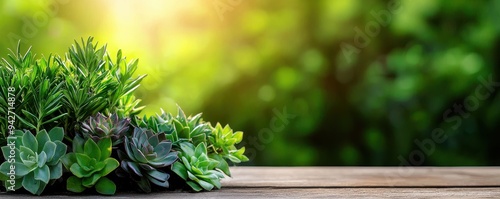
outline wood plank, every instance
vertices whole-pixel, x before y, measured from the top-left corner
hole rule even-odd
[[[228,188],[251,187],[279,187],[298,188],[353,187],[500,187],[500,167],[232,167],[231,170],[233,178],[227,178],[222,181],[223,187]]]
[[[180,192],[159,192],[147,194],[133,193],[119,193],[115,196],[105,198],[141,198],[154,199],[177,198],[212,198],[216,199],[223,198],[236,198],[241,199],[252,198],[383,198],[389,197],[394,198],[500,198],[500,188],[222,188],[224,189],[207,192],[194,193]],[[87,196],[75,195],[71,196],[55,195],[46,196],[46,197],[55,198],[72,198],[76,196],[79,198],[98,199],[104,197],[97,195]],[[19,197],[33,199],[40,198],[40,196],[4,194],[0,194],[0,197]]]
[[[414,188],[304,188],[300,189],[290,188],[253,188],[231,189],[228,188],[217,191],[192,194],[176,194],[170,196],[185,198],[269,198],[385,198],[389,197],[394,198],[477,198],[496,198],[500,197],[500,188]],[[152,196],[152,198],[157,198],[168,197],[168,194],[163,195],[161,194],[156,196]]]
[[[424,167],[412,168],[388,167],[231,167],[233,178],[223,179],[223,189],[209,192],[193,193],[182,191],[169,191],[144,194],[135,192],[119,193],[113,197],[120,198],[166,198],[170,197],[181,198],[315,198],[319,197],[326,198],[378,198],[383,197],[406,198],[500,198],[500,167]],[[85,198],[103,198],[98,195],[81,195],[75,194],[67,196],[63,192],[44,196],[52,198],[80,197]],[[39,197],[24,194],[0,193],[0,197],[12,197],[35,198]]]

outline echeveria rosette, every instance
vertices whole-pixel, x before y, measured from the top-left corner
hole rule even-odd
[[[157,125],[159,130],[165,130],[168,139],[172,141],[176,147],[179,147],[179,143],[184,142],[190,142],[196,145],[200,143],[206,143],[207,137],[211,132],[212,128],[209,123],[203,121],[201,117],[202,115],[201,113],[194,116],[187,117],[180,107],[178,109],[178,114],[175,118],[170,114],[164,113],[162,109],[162,114],[157,117]]]
[[[123,142],[123,138],[129,129],[130,123],[130,118],[125,118],[121,119],[117,114],[113,114],[108,117],[100,113],[95,116],[90,118],[82,123],[82,134],[84,138],[90,138],[97,142],[102,139],[107,138],[111,138],[112,144],[113,146],[117,146],[119,144]]]
[[[9,142],[15,142],[15,145],[10,145],[4,146],[2,148],[3,155],[6,160],[9,160],[11,146],[13,147],[15,162],[11,165],[15,166],[15,177],[14,190],[19,189],[21,186],[32,194],[39,195],[41,194],[50,180],[54,180],[60,178],[63,172],[62,165],[60,159],[66,152],[67,146],[62,141],[64,134],[64,128],[56,127],[47,132],[44,130],[39,131],[35,137],[30,131],[15,130],[14,137],[9,138]],[[11,162],[5,161],[0,166],[0,170],[2,174],[2,178],[6,177],[10,171]],[[6,179],[2,179],[5,183],[5,188],[13,185]]]
[[[221,188],[220,179],[224,177],[224,174],[220,171],[216,169],[219,163],[218,161],[208,157],[207,153],[207,149],[205,143],[199,143],[196,147],[192,144],[188,142],[181,142],[180,145],[181,151],[179,154],[179,161],[175,162],[172,167],[172,171],[185,180],[188,185],[195,191],[207,190],[208,191],[212,190],[215,187],[219,189]]]
[[[237,149],[235,145],[241,142],[243,138],[243,132],[239,131],[233,133],[233,131],[228,124],[223,128],[221,124],[217,123],[216,127],[215,127],[210,135],[208,140],[210,144],[209,149],[209,157],[210,157],[220,162],[217,168],[221,169],[226,175],[231,176],[228,163],[227,164],[226,160],[236,163],[244,162],[250,160],[244,155],[245,147]]]
[[[105,138],[96,143],[91,139],[84,140],[84,139],[77,135],[73,140],[73,152],[66,154],[61,160],[65,167],[74,175],[67,179],[67,190],[78,193],[82,192],[88,188],[91,188],[95,186],[96,191],[105,195],[113,195],[116,190],[116,184],[105,176],[114,171],[119,166],[119,162],[115,159],[111,157],[112,147],[111,138]]]
[[[140,189],[145,192],[151,192],[151,183],[152,183],[158,186],[168,188],[169,184],[168,180],[170,176],[165,170],[170,165],[177,160],[177,152],[171,152],[172,147],[172,143],[167,140],[164,133],[154,133],[153,131],[136,127],[131,137],[125,137],[124,147],[126,152],[120,150],[118,154],[121,161],[121,169],[136,182]],[[128,176],[123,174],[123,172],[118,172],[119,176],[123,177]]]
[[[162,133],[169,134],[173,131],[173,127],[170,123],[171,120],[168,120],[162,119],[162,115],[153,116],[147,117],[145,114],[142,118],[137,116],[133,117],[131,124],[136,127],[143,128],[150,130],[156,133]],[[165,114],[162,109],[162,114],[163,114],[165,118],[171,118],[171,116],[166,114]]]

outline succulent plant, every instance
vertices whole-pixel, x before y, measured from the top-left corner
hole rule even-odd
[[[0,185],[9,190],[25,189],[33,194],[39,195],[58,179],[63,180],[63,165],[68,171],[68,178],[64,177],[67,190],[79,193],[91,188],[102,194],[111,195],[116,192],[116,184],[107,176],[121,165],[117,172],[121,177],[130,177],[144,192],[150,192],[155,186],[168,188],[172,171],[176,173],[173,177],[178,180],[183,179],[195,191],[208,190],[221,187],[220,180],[225,174],[230,175],[228,161],[237,162],[248,160],[243,154],[245,148],[237,149],[234,145],[240,143],[242,136],[241,132],[233,133],[229,126],[222,128],[219,124],[214,128],[202,119],[200,114],[187,117],[179,106],[176,117],[162,111],[160,115],[140,118],[136,115],[144,108],[139,106],[140,100],[133,95],[145,75],[134,77],[138,61],[127,62],[119,50],[116,56],[116,61],[109,56],[105,47],[98,47],[90,37],[86,42],[76,43],[64,57],[54,56],[38,59],[29,51],[25,54],[20,54],[20,44],[18,50],[0,63],[0,84],[4,85],[0,93],[0,112],[9,117],[0,117],[0,128],[8,131],[0,131],[0,145],[7,144],[1,148],[4,160],[0,160]],[[63,138],[72,141],[72,146],[63,144]],[[68,146],[73,152],[66,154]],[[24,130],[10,130],[15,128]]]
[[[84,140],[83,138],[77,135],[73,140],[73,152],[67,154],[60,159],[64,165],[73,175],[67,179],[67,190],[78,193],[82,192],[88,188],[95,186],[96,191],[105,195],[113,195],[116,190],[116,185],[109,179],[105,177],[119,166],[119,162],[115,159],[110,157],[112,150],[111,138],[105,138],[96,143],[91,139]]]
[[[174,145],[179,146],[179,143],[187,141],[192,143],[197,146],[199,143],[206,142],[207,136],[211,133],[212,129],[209,123],[203,121],[201,117],[202,115],[201,113],[194,116],[185,117],[186,116],[180,107],[178,109],[178,115],[175,117],[168,113],[169,114],[165,113],[162,109],[162,114],[157,117],[157,125],[159,125],[159,128],[166,131],[167,138],[172,141]]]
[[[121,138],[124,136],[129,129],[130,122],[129,118],[120,119],[117,113],[107,117],[99,112],[95,117],[91,117],[86,121],[82,123],[82,128],[83,134],[82,132],[84,138],[90,138],[97,142],[102,139],[107,138],[111,138],[113,146],[115,146],[123,142]]]
[[[169,115],[165,114],[162,109],[162,112],[163,116],[157,115],[159,116],[149,116],[151,117],[143,116],[142,118],[138,117],[137,116],[132,119],[132,125],[137,127],[144,128],[145,128],[152,131],[156,133],[163,133],[170,134],[174,129],[173,125],[170,123],[172,119],[171,115]]]
[[[225,160],[229,160],[234,163],[238,163],[250,160],[244,155],[245,147],[237,149],[235,145],[241,142],[243,137],[243,132],[240,131],[233,133],[233,131],[228,124],[224,127],[218,123],[217,124],[208,138],[210,144],[209,149],[210,153],[209,157],[219,161],[217,168],[221,169],[226,175],[231,176],[229,166]]]
[[[7,160],[13,160],[4,162],[0,165],[0,169],[6,188],[11,187],[13,191],[22,187],[33,194],[40,195],[43,191],[50,180],[59,179],[62,175],[62,165],[60,159],[66,152],[67,146],[62,141],[64,134],[64,128],[56,127],[47,132],[44,130],[39,131],[35,137],[30,131],[15,130],[13,135],[9,141],[8,145],[2,147],[3,156]],[[11,174],[10,169],[15,166],[15,179],[5,179],[5,177]],[[10,155],[13,150],[14,154],[12,158]]]
[[[208,191],[212,190],[215,187],[219,189],[221,188],[220,180],[225,175],[220,171],[216,169],[219,162],[207,156],[207,148],[204,142],[198,144],[195,149],[193,144],[189,142],[181,142],[180,145],[181,151],[179,154],[179,161],[175,162],[172,167],[172,171],[185,180],[188,185],[195,191],[207,190]]]
[[[154,133],[153,131],[136,127],[131,137],[125,137],[125,142],[124,144],[125,152],[121,151],[117,152],[121,161],[121,167],[125,174],[118,172],[119,176],[124,177],[128,174],[137,184],[142,191],[146,192],[151,192],[151,187],[150,182],[161,187],[169,187],[168,180],[170,176],[167,172],[163,170],[177,160],[177,152],[170,152],[173,144],[167,140],[164,133]]]

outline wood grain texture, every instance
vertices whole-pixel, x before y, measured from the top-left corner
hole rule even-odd
[[[393,167],[234,167],[230,169],[234,178],[227,178],[222,181],[224,187],[238,188],[239,187],[281,187],[296,188],[361,187],[427,187],[500,187],[500,167]]]
[[[86,196],[78,195],[69,196],[63,195],[45,195],[45,197],[52,198],[85,198],[89,199],[112,198],[140,198],[155,199],[178,198],[212,198],[216,199],[223,198],[236,198],[241,199],[266,198],[399,198],[454,198],[500,198],[500,188],[476,188],[473,187],[469,188],[304,188],[228,188],[224,188],[220,190],[216,190],[209,192],[192,193],[184,192],[157,192],[148,194],[134,193],[119,193],[114,196],[105,197],[97,195]],[[36,199],[41,197],[22,194],[0,194],[0,198],[17,198]]]
[[[230,169],[234,178],[227,178],[222,181],[223,186],[221,190],[214,190],[210,192],[191,193],[183,191],[165,192],[160,192],[145,194],[133,192],[129,193],[120,193],[110,198],[149,198],[153,199],[168,198],[292,198],[500,198],[500,167],[415,167],[411,168],[397,167],[234,167]],[[78,196],[78,198],[102,198],[102,196],[76,195],[69,196],[57,194],[45,196],[52,198],[65,198]],[[39,197],[23,194],[1,193],[0,198],[8,197],[37,198]]]

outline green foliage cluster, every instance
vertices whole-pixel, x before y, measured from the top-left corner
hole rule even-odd
[[[216,169],[219,164],[220,163],[216,160],[208,157],[207,153],[207,149],[205,143],[200,143],[195,147],[192,143],[188,142],[183,142],[179,144],[182,151],[180,155],[180,161],[176,162],[173,166],[172,170],[186,181],[191,188],[196,191],[207,190],[211,190],[215,187],[220,189],[221,185],[219,179],[223,177],[223,173]]]
[[[136,114],[143,108],[137,106],[140,100],[135,99],[132,92],[139,86],[140,82],[145,76],[133,77],[138,61],[127,62],[120,50],[117,54],[115,62],[107,53],[106,46],[99,48],[92,43],[93,38],[89,38],[86,42],[82,41],[82,46],[77,43],[69,49],[69,53],[63,58],[59,56],[53,55],[36,59],[34,54],[29,49],[26,54],[21,54],[20,43],[16,51],[9,55],[7,59],[3,59],[0,65],[0,81],[2,96],[0,103],[0,114],[7,115],[9,106],[7,102],[9,93],[7,89],[11,87],[15,88],[15,109],[18,113],[16,128],[31,130],[37,132],[43,129],[50,129],[56,126],[62,126],[68,133],[68,137],[74,136],[72,132],[80,131],[82,122],[100,112],[108,114],[113,113],[126,117]],[[7,129],[8,121],[6,117],[1,117],[0,122],[1,129]],[[2,139],[8,135],[3,134]]]
[[[135,122],[137,126],[146,127],[157,132],[166,132],[166,137],[173,142],[173,148],[179,152],[179,161],[175,163],[172,170],[184,179],[193,190],[199,191],[203,189],[210,190],[215,187],[220,188],[220,180],[224,174],[231,176],[228,161],[235,163],[243,162],[250,160],[244,155],[245,147],[237,149],[235,145],[241,142],[244,134],[240,132],[233,133],[232,129],[228,125],[223,129],[219,123],[214,128],[210,123],[203,121],[201,113],[194,116],[187,116],[179,106],[178,115],[174,116],[163,111],[160,115],[148,117],[144,116],[142,119]]]
[[[134,77],[133,73],[137,68],[137,61],[127,62],[119,50],[116,60],[112,61],[106,50],[105,46],[100,48],[89,39],[73,45],[64,59],[58,56],[51,55],[47,58],[36,59],[29,49],[26,54],[17,53],[0,63],[0,86],[2,93],[0,112],[7,115],[9,110],[16,115],[13,119],[1,118],[0,125],[7,130],[9,125],[16,127],[13,133],[3,132],[0,137],[4,144],[7,140],[9,145],[2,147],[3,159],[0,168],[0,179],[7,190],[15,190],[22,187],[34,195],[41,195],[47,186],[57,191],[58,183],[65,183],[66,190],[77,193],[81,193],[91,188],[103,195],[112,195],[121,189],[126,190],[133,187],[145,192],[161,189],[188,188],[195,191],[210,190],[221,187],[220,180],[225,174],[230,176],[228,161],[238,163],[249,160],[244,154],[245,147],[239,149],[234,146],[242,141],[242,132],[233,133],[229,126],[222,128],[219,123],[215,127],[201,118],[201,114],[188,118],[180,108],[177,117],[163,111],[160,115],[142,118],[137,115],[143,107],[138,107],[140,100],[134,98],[133,91],[138,88],[145,75]],[[15,103],[9,103],[8,96],[15,92]],[[170,175],[179,176],[172,181]],[[14,165],[15,175],[10,175]]]
[[[130,119],[126,118],[120,119],[117,113],[111,115],[111,116],[107,117],[100,113],[98,113],[95,117],[91,116],[89,119],[82,123],[83,136],[90,138],[97,142],[101,139],[106,138],[111,138],[113,146],[120,144],[123,140],[123,136],[127,133],[129,129]]]
[[[16,155],[13,158],[14,161],[5,161],[0,166],[0,180],[4,181],[4,187],[14,186],[14,190],[21,188],[21,186],[32,194],[40,195],[48,184],[61,177],[63,173],[62,164],[60,160],[62,156],[66,154],[67,146],[62,142],[64,134],[63,128],[56,127],[47,132],[43,129],[34,136],[30,131],[15,130],[14,135],[9,140],[13,141],[14,147],[8,146],[3,146],[2,151],[4,158],[7,160],[11,154],[10,151],[14,150]],[[14,165],[15,169],[15,178],[13,182],[8,181],[12,180],[8,174],[11,173],[11,165]]]
[[[67,190],[78,193],[82,192],[86,189],[95,186],[96,191],[102,194],[106,194],[111,195],[115,193],[116,189],[116,185],[110,180],[106,176],[116,169],[119,165],[119,163],[116,159],[111,157],[112,148],[111,139],[107,138],[103,139],[96,143],[91,139],[84,140],[84,139],[77,135],[72,141],[73,152],[66,154],[61,160],[65,167],[74,175],[67,179]]]

